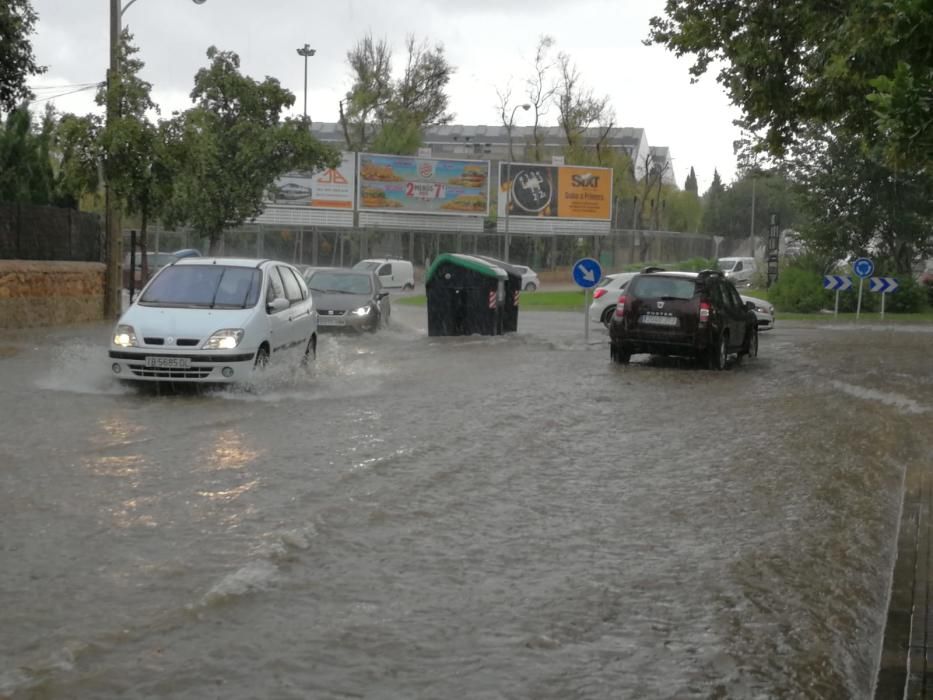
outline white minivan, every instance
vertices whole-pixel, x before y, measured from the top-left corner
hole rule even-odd
[[[723,272],[728,280],[732,281],[734,285],[738,287],[749,286],[753,278],[757,271],[757,267],[755,259],[751,257],[725,257],[717,259],[717,266],[719,270]]]
[[[383,288],[393,288],[407,290],[413,290],[415,285],[413,264],[409,261],[400,259],[377,258],[362,260],[352,267],[356,270],[374,271],[377,276]]]

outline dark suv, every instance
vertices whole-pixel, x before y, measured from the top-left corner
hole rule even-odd
[[[664,355],[690,356],[707,362],[711,369],[724,369],[728,355],[756,357],[758,350],[757,318],[752,307],[742,301],[735,287],[720,271],[708,270],[696,273],[666,271],[659,268],[647,268],[632,279],[618,301],[609,326],[611,360],[627,365],[632,354],[645,353]]]

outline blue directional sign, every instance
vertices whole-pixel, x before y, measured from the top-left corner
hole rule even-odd
[[[850,289],[852,286],[852,281],[850,277],[837,275],[824,275],[823,285],[825,289],[832,291],[844,291]]]
[[[597,260],[590,258],[584,258],[576,261],[573,266],[572,272],[574,281],[580,288],[587,289],[593,287],[598,283],[602,276],[601,266]]]
[[[899,286],[896,278],[882,277],[870,277],[870,291],[884,294],[893,292],[897,290]]]
[[[861,278],[864,279],[871,277],[874,272],[874,264],[871,259],[865,258],[857,258],[852,265],[853,270],[856,275]]]

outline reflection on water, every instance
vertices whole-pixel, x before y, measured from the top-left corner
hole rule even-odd
[[[209,468],[216,471],[229,470],[238,470],[243,469],[253,463],[261,454],[260,450],[247,446],[243,434],[232,428],[219,432],[215,437],[207,455],[206,463]]]

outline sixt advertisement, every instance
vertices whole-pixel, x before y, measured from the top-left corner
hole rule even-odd
[[[359,157],[359,183],[358,206],[361,211],[382,211],[400,213],[452,214],[485,217],[488,212],[490,166],[488,161],[452,160],[406,156],[369,154],[361,153]]]
[[[351,210],[353,206],[354,183],[356,164],[355,153],[343,152],[341,164],[337,168],[318,171],[295,171],[286,173],[276,179],[275,185],[266,194],[266,203],[281,207],[289,207],[323,209],[340,209]]]
[[[497,216],[546,217],[583,220],[610,220],[612,195],[612,170],[608,168],[533,164],[500,163],[500,192]]]

